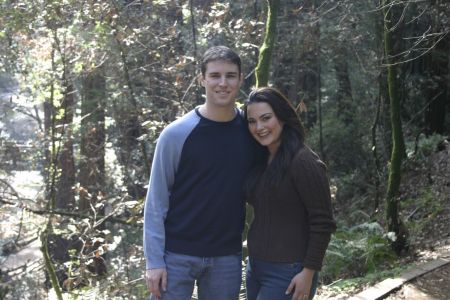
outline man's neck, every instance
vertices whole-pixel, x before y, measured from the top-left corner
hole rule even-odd
[[[212,107],[206,103],[199,107],[199,111],[202,116],[213,121],[220,122],[227,122],[233,120],[236,115],[236,111],[234,107],[215,107],[217,106]]]

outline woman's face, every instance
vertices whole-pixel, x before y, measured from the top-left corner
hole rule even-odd
[[[249,130],[254,138],[262,145],[267,146],[270,153],[273,154],[276,152],[281,142],[281,135],[283,128],[283,122],[280,121],[275,114],[272,108],[268,103],[262,102],[251,103],[247,107],[247,118]]]

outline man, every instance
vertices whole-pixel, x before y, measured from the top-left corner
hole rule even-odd
[[[242,83],[241,64],[239,56],[227,47],[217,46],[206,50],[201,63],[201,82],[206,94],[205,103],[191,111],[165,128],[159,137],[155,151],[144,213],[144,251],[146,259],[146,284],[154,299],[173,300],[191,299],[195,283],[198,287],[199,300],[221,300],[238,299],[241,281],[241,235],[244,223],[244,204],[242,190],[243,183],[252,163],[254,144],[248,132],[246,122],[235,107],[235,99]]]

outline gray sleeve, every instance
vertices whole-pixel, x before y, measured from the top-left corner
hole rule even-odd
[[[158,139],[153,159],[148,189],[145,202],[144,215],[143,243],[146,262],[146,269],[165,268],[164,254],[165,246],[165,232],[164,223],[169,207],[169,199],[184,143],[189,134],[198,122],[196,115],[191,112],[171,124],[163,130]]]

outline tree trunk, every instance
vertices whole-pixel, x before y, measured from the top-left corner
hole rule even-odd
[[[267,10],[267,19],[266,23],[264,40],[259,52],[258,64],[255,71],[256,81],[256,87],[267,86],[269,81],[271,60],[276,38],[277,14],[279,4],[279,0],[267,0],[268,7]]]
[[[44,151],[43,174],[44,182],[46,183],[45,192],[45,196],[48,200],[54,192],[50,189],[55,188],[50,185],[52,175],[53,163],[53,157],[54,153],[52,153],[53,146],[54,126],[54,104],[55,84],[55,80],[53,73],[49,85],[49,97],[45,99],[43,104],[44,114],[44,140],[43,145]],[[54,47],[51,52],[51,60],[52,70],[56,70],[55,53]]]
[[[401,179],[401,166],[405,151],[400,114],[400,102],[398,97],[396,71],[392,57],[392,44],[391,27],[394,22],[391,13],[389,9],[390,5],[390,0],[383,0],[384,14],[384,34],[385,56],[387,64],[388,79],[388,86],[390,102],[390,116],[392,127],[392,142],[393,146],[391,156],[388,183],[386,213],[386,217],[389,231],[395,233],[396,238],[392,245],[396,253],[400,254],[407,246],[407,238],[406,233],[399,216],[399,205],[397,195],[399,190]]]
[[[323,111],[319,111],[320,87],[320,59],[321,55],[320,51],[320,39],[321,35],[317,9],[314,1],[304,1],[299,16],[298,26],[290,29],[296,32],[282,31],[287,29],[282,27],[278,28],[283,36],[296,36],[292,41],[292,47],[293,51],[282,55],[280,61],[273,70],[278,74],[273,79],[278,87],[282,90],[295,105],[303,101],[308,111],[301,115],[303,122],[307,128],[311,128],[318,122],[319,114]],[[292,7],[286,7],[287,18],[294,17],[288,14]],[[320,154],[324,155],[323,150]]]
[[[319,148],[321,156],[321,159],[326,162],[327,160],[326,154],[324,149],[323,136],[322,110],[321,91],[321,68],[320,63],[317,63],[317,113],[317,117],[319,129]],[[317,59],[318,57],[317,61],[320,62],[320,50],[319,48]],[[317,39],[320,40],[320,38]],[[320,29],[319,32],[320,34]]]
[[[382,170],[379,155],[377,139],[377,130],[379,122],[380,116],[382,98],[380,92],[376,100],[377,104],[376,114],[371,128],[372,152],[374,162],[375,166],[375,171],[374,169],[373,174],[375,181],[375,190],[374,209],[374,213],[378,213],[380,198],[380,189],[381,179],[380,181]]]
[[[80,195],[79,210],[87,210],[104,196],[105,176],[105,105],[106,92],[105,94],[106,85],[104,76],[99,69],[86,73],[83,79],[83,94],[81,106],[81,112],[82,116],[81,127],[80,162],[79,171]]]
[[[193,52],[194,61],[197,61],[197,39],[196,34],[195,17],[193,4],[193,0],[191,0],[189,1],[190,11],[190,17],[192,33]]]
[[[338,88],[336,95],[337,108],[338,117],[342,119],[346,125],[351,124],[354,116],[353,101],[351,84],[348,67],[347,58],[347,50],[345,45],[342,44],[337,47],[334,68],[335,69]]]
[[[64,112],[64,116],[59,122],[60,127],[59,127],[61,136],[60,139],[60,148],[58,162],[59,177],[56,192],[56,208],[61,209],[73,208],[75,204],[75,196],[73,188],[76,180],[73,147],[73,138],[72,131],[75,102],[74,95],[74,90],[72,84],[68,84],[64,92],[64,96],[61,107]]]
[[[120,129],[120,138],[122,146],[120,150],[119,157],[120,161],[124,168],[124,180],[130,194],[133,197],[139,198],[145,196],[145,190],[137,187],[135,179],[131,174],[136,167],[143,168],[143,174],[150,174],[150,160],[148,156],[145,142],[139,139],[142,135],[142,131],[140,119],[140,110],[135,93],[130,70],[130,65],[127,60],[127,49],[116,35],[116,44],[120,53],[125,90],[124,91],[129,104],[124,110],[117,107],[115,102],[116,123]],[[139,160],[139,164],[133,164],[134,160],[132,154],[137,148],[139,153],[139,158],[135,160]]]

